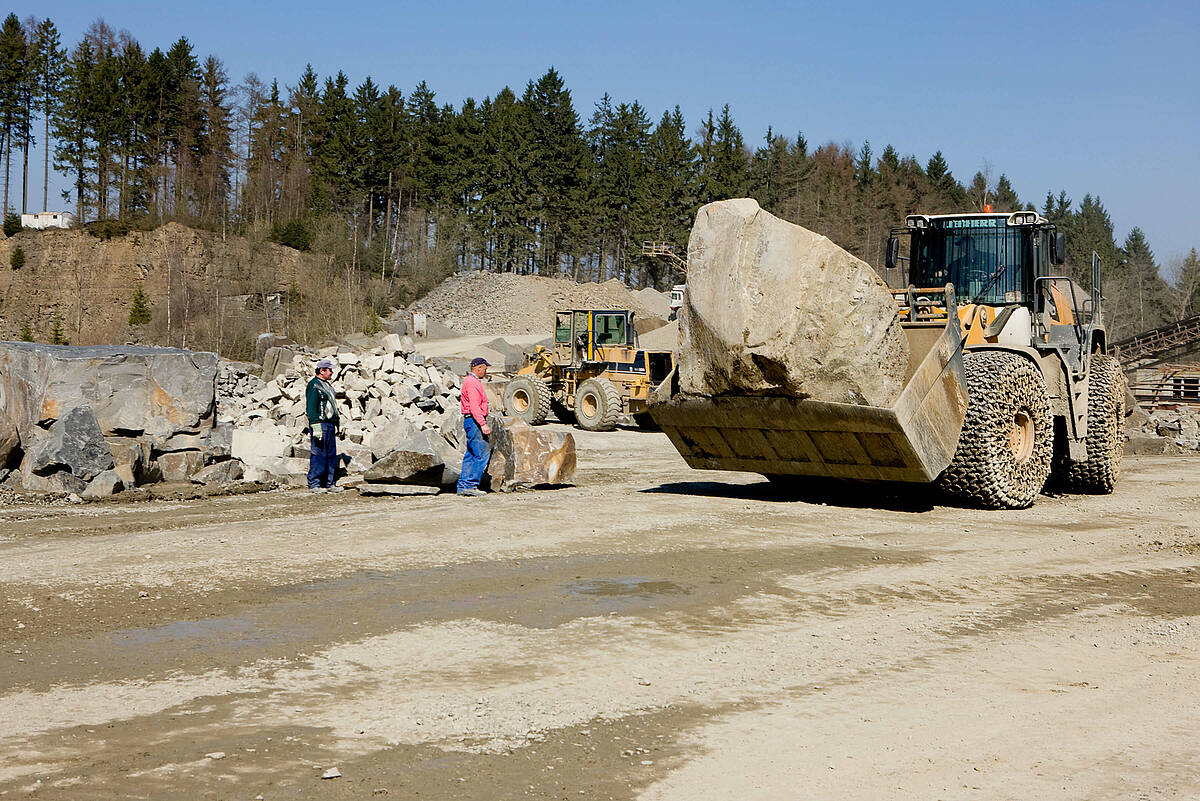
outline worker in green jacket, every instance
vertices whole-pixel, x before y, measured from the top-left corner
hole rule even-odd
[[[336,439],[341,425],[337,409],[335,391],[329,382],[333,372],[333,363],[328,359],[323,359],[317,363],[315,375],[308,383],[306,389],[306,413],[311,434],[310,453],[310,465],[307,477],[308,488],[313,492],[342,491],[341,487],[336,486],[336,470],[338,461]]]

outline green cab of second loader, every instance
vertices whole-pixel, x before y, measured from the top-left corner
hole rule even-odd
[[[646,411],[650,393],[673,371],[674,359],[673,352],[648,350],[639,347],[631,311],[608,309],[577,309],[556,311],[553,341],[550,347],[540,346],[505,389],[504,400],[506,413],[535,425],[544,422],[553,410],[561,421],[573,419],[580,427],[589,430],[612,430],[622,415],[630,415],[640,426],[652,423]]]

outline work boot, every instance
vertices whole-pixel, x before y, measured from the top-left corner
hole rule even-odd
[[[334,485],[327,488],[327,491],[333,493],[345,491],[345,487],[337,485]]]
[[[477,488],[467,488],[469,489],[460,490],[456,493],[461,496],[472,497],[479,497],[486,496],[486,492]]]
[[[328,491],[326,488],[318,486],[314,487],[309,487],[308,490],[311,493],[315,494],[320,493],[324,493]]]

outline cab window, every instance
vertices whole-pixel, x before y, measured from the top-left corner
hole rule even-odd
[[[605,315],[596,315],[596,344],[601,346],[612,345],[622,345],[626,344],[625,315],[619,315],[607,314]]]
[[[564,315],[557,315],[554,339],[555,343],[569,343],[571,338],[571,315],[566,314]]]

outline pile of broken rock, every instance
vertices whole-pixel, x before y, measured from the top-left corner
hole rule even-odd
[[[416,353],[412,339],[392,334],[383,337],[380,345],[360,353],[334,348],[294,355],[290,366],[264,384],[230,375],[234,365],[222,364],[224,379],[219,385],[234,388],[234,394],[218,397],[218,420],[232,426],[231,453],[245,467],[247,479],[276,481],[300,487],[306,483],[309,444],[306,432],[305,389],[318,359],[328,358],[337,365],[331,381],[338,396],[343,438],[338,447],[349,479],[341,483],[357,486],[361,493],[399,495],[433,494],[456,483],[465,445],[459,402],[460,379],[445,362]],[[574,438],[568,433],[533,428],[494,416],[494,457],[487,476],[493,489],[507,490],[570,482],[575,468]]]

